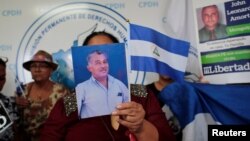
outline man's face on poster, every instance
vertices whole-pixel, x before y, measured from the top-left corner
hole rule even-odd
[[[107,58],[104,54],[99,54],[95,53],[90,55],[90,59],[88,63],[87,69],[92,73],[92,75],[95,79],[99,79],[106,78],[108,74],[109,68],[109,66]]]
[[[216,6],[207,6],[209,7],[205,7],[202,11],[202,19],[205,26],[208,30],[214,30],[218,23],[219,19],[219,15],[218,10]]]

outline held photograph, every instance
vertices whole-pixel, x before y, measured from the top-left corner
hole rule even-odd
[[[130,98],[128,84],[128,78],[126,56],[125,46],[121,42],[116,44],[100,45],[89,46],[73,47],[72,50],[72,54],[74,73],[76,88],[75,88],[77,103],[78,110],[78,114],[80,118],[88,118],[98,116],[106,115],[110,115],[115,108],[119,103],[126,102],[130,101]]]

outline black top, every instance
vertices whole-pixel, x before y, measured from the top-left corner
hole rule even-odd
[[[157,98],[160,104],[161,108],[164,106],[164,101],[163,103],[159,97],[159,95],[160,91],[155,87],[154,83],[152,83],[147,85],[146,84],[146,88],[147,90],[152,92]]]

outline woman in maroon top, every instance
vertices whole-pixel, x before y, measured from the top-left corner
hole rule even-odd
[[[77,109],[76,97],[75,94],[70,94],[59,100],[56,104],[44,126],[43,130],[41,132],[41,137],[40,141],[130,141],[136,140],[141,141],[175,141],[175,137],[171,129],[168,124],[164,114],[162,111],[156,98],[152,93],[148,92],[144,86],[140,85],[135,85],[131,84],[131,102],[122,103],[117,106],[117,110],[112,113],[112,115],[100,116],[91,118],[83,119],[79,119]],[[83,45],[91,45],[104,44],[115,43],[119,41],[109,33],[103,32],[95,32],[88,36],[85,41]],[[119,116],[119,118],[115,121],[120,125],[118,129],[114,129],[111,122],[111,117],[113,116]]]

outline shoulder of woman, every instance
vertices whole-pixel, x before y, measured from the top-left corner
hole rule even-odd
[[[146,98],[148,94],[146,87],[146,86],[138,84],[133,84],[129,85],[131,86],[131,95],[138,97],[142,97]]]
[[[62,84],[58,83],[54,83],[54,86],[58,87],[62,89],[68,89]]]
[[[65,110],[66,116],[68,116],[72,113],[76,111],[77,111],[77,102],[75,93],[70,93],[68,94],[63,97],[63,101]]]
[[[54,85],[54,89],[55,88],[58,90],[63,92],[64,93],[69,93],[70,92],[69,89],[62,84],[58,83],[55,83]]]

